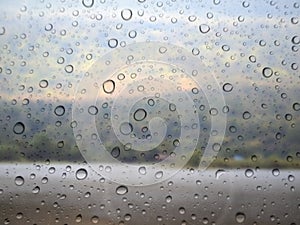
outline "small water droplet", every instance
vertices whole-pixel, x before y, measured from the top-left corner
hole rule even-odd
[[[23,185],[25,181],[23,177],[21,176],[17,176],[15,179],[15,184],[18,186],[22,186]]]
[[[179,214],[183,214],[181,215],[185,214],[185,208],[184,207],[180,207],[179,210]]]
[[[114,38],[110,39],[108,41],[108,46],[111,48],[116,48],[118,44],[118,40]]]
[[[264,69],[263,67],[262,74],[265,78],[270,78],[273,74],[273,70],[269,67],[265,67]]]
[[[293,36],[291,40],[293,44],[300,44],[300,37],[298,36]]]
[[[115,88],[115,82],[112,80],[107,80],[103,83],[102,87],[103,85],[103,89],[106,94],[112,94],[114,92]]]
[[[60,105],[56,107],[54,111],[55,115],[58,116],[63,116],[65,112],[65,109],[63,105]]]
[[[124,195],[128,192],[128,188],[126,186],[122,185],[120,187],[119,185],[116,189],[116,194],[120,195]]]
[[[89,106],[88,111],[89,114],[92,115],[96,115],[98,112],[98,108],[95,106]]]
[[[245,174],[246,177],[249,178],[253,176],[254,174],[254,173],[252,169],[246,169]]]
[[[132,13],[131,9],[123,9],[121,12],[121,16],[123,20],[127,21],[131,19],[132,17]]]
[[[118,158],[120,155],[120,148],[119,147],[115,147],[111,150],[111,154],[114,158]]]
[[[46,80],[42,80],[39,82],[39,86],[42,88],[46,88],[48,85],[48,81]]]
[[[220,169],[216,171],[215,174],[215,178],[217,179],[221,178],[219,177],[222,176],[224,173],[225,175],[225,170],[221,169]]]
[[[170,195],[166,197],[165,200],[167,203],[173,202],[172,201],[172,195],[171,197]]]
[[[238,212],[235,217],[237,223],[243,223],[245,221],[246,217],[244,213],[240,212]]]
[[[296,102],[297,103],[294,103],[292,107],[295,111],[299,111],[300,109],[300,103]]]
[[[280,170],[276,168],[277,169],[273,169],[272,172],[273,176],[279,176],[280,174]]]
[[[243,119],[248,120],[246,119],[250,119],[252,115],[251,114],[249,111],[245,111],[243,114]]]
[[[143,167],[139,167],[138,172],[142,175],[146,175],[147,171],[146,172],[146,167],[142,166]]]
[[[223,86],[223,91],[226,92],[231,92],[233,89],[233,87],[231,83],[225,83]]]
[[[99,221],[99,217],[98,216],[94,216],[91,218],[91,222],[94,224],[97,224]]]
[[[94,4],[94,0],[82,0],[82,2],[83,6],[87,8],[91,8]]]
[[[33,194],[38,194],[40,192],[40,188],[41,187],[37,186],[33,188],[32,191]]]
[[[206,24],[201,24],[199,27],[200,32],[204,34],[208,33],[210,31],[210,27]]]
[[[72,73],[74,69],[73,65],[69,64],[71,65],[66,65],[65,67],[65,71],[68,73]]]
[[[155,178],[157,179],[161,179],[163,176],[163,172],[161,171],[159,171],[155,173]]]
[[[53,25],[50,23],[46,25],[45,28],[46,31],[51,31],[53,29]]]
[[[140,108],[138,109],[134,112],[134,116],[133,116],[136,121],[141,121],[145,119],[147,115],[147,113],[144,109]]]
[[[14,125],[13,130],[13,132],[16,134],[22,134],[25,130],[25,126],[22,122],[18,122]]]
[[[76,216],[75,221],[75,222],[80,223],[82,220],[82,215],[80,214]]]
[[[133,130],[133,128],[131,124],[132,123],[124,122],[120,125],[120,132],[124,135],[129,135]]]
[[[81,168],[77,170],[76,173],[76,178],[79,180],[84,180],[87,176],[88,174],[86,170],[87,169]]]

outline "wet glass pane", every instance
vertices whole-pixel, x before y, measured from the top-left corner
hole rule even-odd
[[[300,220],[299,170],[300,166],[300,93],[299,89],[300,3],[295,0],[263,1],[233,1],[225,0],[191,1],[151,1],[147,0],[119,1],[100,0],[20,1],[0,1],[0,224],[139,224],[196,224],[297,225]]]

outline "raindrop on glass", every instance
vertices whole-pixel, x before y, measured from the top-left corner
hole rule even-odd
[[[223,91],[226,92],[231,92],[233,89],[233,87],[231,83],[225,83],[223,86]]]
[[[22,186],[24,183],[25,182],[23,177],[21,176],[17,176],[15,179],[15,184],[18,186]]]
[[[120,155],[120,148],[119,147],[115,147],[111,150],[111,154],[114,158],[118,158]]]
[[[265,78],[270,78],[273,74],[273,70],[269,67],[265,67],[264,69],[263,67],[262,74]]]
[[[56,107],[54,111],[55,115],[58,116],[63,116],[65,112],[65,110],[64,106],[60,105]]]
[[[121,12],[121,16],[123,20],[127,21],[131,19],[132,17],[132,11],[129,9],[123,9]]]
[[[128,192],[128,188],[126,186],[122,185],[120,187],[119,185],[116,189],[116,194],[121,195],[123,195],[127,193]]]
[[[253,176],[254,174],[254,173],[252,169],[246,169],[245,174],[246,177],[249,178]]]
[[[47,88],[48,84],[48,81],[46,80],[42,80],[39,82],[39,86],[42,88]]]
[[[114,92],[115,88],[115,82],[112,80],[107,80],[103,83],[102,87],[103,85],[103,88],[104,92],[108,94],[112,94]]]
[[[98,112],[98,108],[95,106],[89,106],[88,111],[89,114],[92,115],[96,115]]]
[[[238,212],[235,217],[237,223],[243,223],[245,221],[246,217],[244,213],[240,212]]]
[[[208,33],[210,31],[210,27],[206,24],[201,24],[199,27],[200,32],[204,34]]]
[[[22,134],[25,130],[25,126],[22,122],[18,122],[14,125],[13,130],[13,132],[16,134]]]
[[[141,121],[145,119],[147,115],[147,113],[144,109],[140,108],[138,109],[134,112],[134,119],[137,121]]]
[[[88,173],[87,173],[86,169],[81,168],[80,170],[79,168],[76,172],[76,178],[79,180],[83,180],[87,177]]]
[[[83,6],[87,8],[91,8],[94,4],[94,0],[82,0],[82,2]]]
[[[114,38],[110,39],[108,41],[108,46],[111,48],[116,48],[118,44],[118,40]]]

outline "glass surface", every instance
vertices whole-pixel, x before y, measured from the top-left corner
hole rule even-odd
[[[269,225],[273,224],[296,225],[300,220],[300,138],[300,92],[299,88],[300,2],[294,0],[262,1],[258,0],[246,1],[214,0],[204,1],[152,1],[146,0],[124,1],[93,0],[67,1],[13,1],[0,1],[0,224],[131,224],[176,224]]]

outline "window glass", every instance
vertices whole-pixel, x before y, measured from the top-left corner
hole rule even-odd
[[[239,1],[219,0],[197,1],[151,1],[147,0],[119,1],[100,0],[20,1],[0,1],[0,224],[182,224],[242,224],[257,225],[281,224],[294,225],[300,222],[300,194],[299,189],[300,147],[300,94],[299,89],[300,3],[295,0],[281,1]]]

